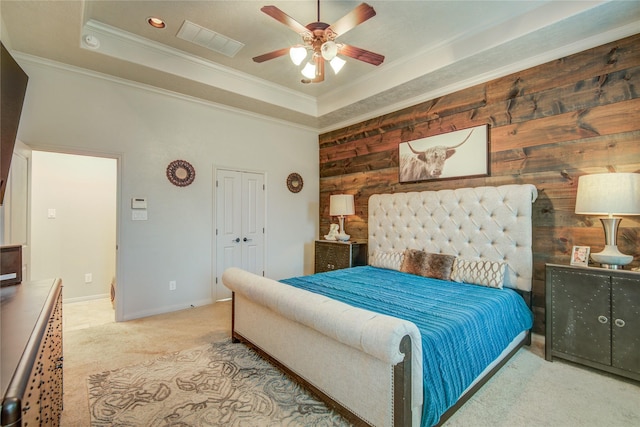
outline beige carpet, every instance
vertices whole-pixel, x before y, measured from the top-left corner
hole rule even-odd
[[[168,354],[157,359],[137,365],[91,375],[88,380],[91,422],[93,427],[122,426],[298,426],[330,427],[350,425],[347,421],[244,345],[231,343],[230,338],[219,342],[187,350]]]
[[[231,320],[231,302],[225,302],[119,323],[112,322],[78,329],[77,324],[85,324],[86,320],[81,316],[78,320],[65,315],[63,339],[64,363],[64,408],[61,421],[62,427],[85,427],[90,425],[86,380],[91,374],[133,365],[157,358],[168,353],[196,347],[221,340],[229,336]],[[90,311],[98,316],[97,310],[111,310],[109,302],[102,309],[88,305]]]
[[[543,337],[534,335],[534,345],[522,350],[461,409],[446,423],[446,427],[493,426],[623,427],[640,425],[640,384],[560,361],[546,362],[543,357]],[[90,422],[86,381],[90,375],[154,360],[165,354],[194,348],[222,340],[229,336],[231,310],[228,302],[122,323],[112,323],[68,331],[65,324],[64,347],[65,360],[64,373],[64,408],[61,426],[89,426]]]
[[[543,341],[539,338],[531,347],[521,350],[466,404],[447,421],[446,427],[490,426],[495,427],[536,426],[580,427],[623,427],[640,426],[640,384],[622,380],[612,376],[560,361],[548,362],[544,360]]]

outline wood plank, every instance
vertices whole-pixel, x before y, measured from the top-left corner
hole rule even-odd
[[[506,100],[488,104],[483,108],[477,111],[474,118],[478,120],[484,120],[496,127],[574,111],[582,110],[637,98],[638,94],[635,89],[640,83],[640,66],[631,69],[618,71],[609,75],[595,77],[579,81],[572,81],[563,86],[557,86],[541,91],[531,92]]]
[[[348,127],[331,131],[320,135],[319,142],[321,148],[359,139],[395,129],[409,127],[423,121],[437,120],[442,117],[499,102],[510,101],[520,97],[569,85],[584,86],[584,79],[607,83],[610,74],[640,66],[640,34],[631,37],[509,75],[484,84],[479,85],[407,108]],[[480,121],[480,125],[491,121]]]
[[[533,93],[583,80],[600,77],[617,71],[640,66],[640,35],[634,35],[621,40],[610,43],[534,67],[494,80],[487,85],[487,102],[491,103],[520,96],[527,93]]]
[[[521,175],[554,170],[560,173],[567,168],[567,159],[571,159],[571,169],[576,170],[602,166],[602,159],[606,158],[609,164],[619,166],[629,164],[633,168],[640,160],[640,131],[634,131],[556,143],[505,150],[491,153],[491,173],[497,175]],[[617,171],[623,171],[618,166]]]
[[[640,122],[640,98],[576,112],[566,113],[505,126],[491,128],[492,151],[501,151],[518,148],[530,147],[583,139],[606,135],[617,134],[638,130],[638,122]]]
[[[392,130],[392,131],[379,134],[353,141],[346,142],[332,146],[320,148],[319,156],[321,165],[330,162],[347,159],[355,156],[359,156],[386,151],[393,149],[397,149],[401,134],[401,130]]]
[[[341,160],[326,162],[320,165],[320,178],[345,174],[352,174],[362,172],[374,171],[380,169],[395,168],[397,173],[397,169],[399,162],[399,152],[397,148],[394,149],[357,156]]]
[[[486,104],[484,89],[484,85],[478,85],[461,92],[457,92],[412,106],[384,116],[344,128],[320,135],[319,140],[320,148],[323,148],[382,133],[409,126],[415,123],[434,120],[442,116],[447,116],[479,107]]]

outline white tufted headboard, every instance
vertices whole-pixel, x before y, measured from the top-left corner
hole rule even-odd
[[[505,261],[508,265],[504,286],[530,292],[532,285],[532,204],[537,197],[537,190],[532,184],[431,191],[372,195],[369,200],[368,239],[369,262],[376,251],[402,251],[408,248],[453,255],[472,260]]]

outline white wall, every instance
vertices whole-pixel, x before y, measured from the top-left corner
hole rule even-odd
[[[31,279],[36,280],[59,277],[64,278],[64,301],[88,299],[98,296],[109,296],[111,282],[116,273],[116,213],[117,163],[114,159],[34,151],[32,155],[31,234]],[[92,274],[92,282],[85,283],[86,273]],[[55,218],[49,218],[49,209],[55,209]]]
[[[118,81],[80,72],[17,54],[16,59],[30,77],[19,134],[20,139],[33,148],[81,153],[107,153],[121,156],[118,222],[119,231],[117,320],[125,320],[211,302],[212,294],[212,278],[215,274],[213,228],[213,167],[217,166],[265,172],[267,188],[266,247],[265,274],[276,279],[309,273],[313,270],[313,240],[317,237],[319,177],[317,132],[281,123]],[[189,186],[181,188],[172,185],[165,176],[167,164],[180,158],[191,163],[196,171],[195,182]],[[148,221],[131,221],[130,201],[131,197],[146,197],[148,201]],[[303,175],[304,187],[300,193],[292,194],[286,188],[286,176],[295,171]],[[168,280],[177,280],[177,291],[169,291]]]

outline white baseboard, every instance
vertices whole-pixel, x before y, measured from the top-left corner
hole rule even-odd
[[[155,315],[164,314],[185,309],[206,305],[213,304],[214,300],[211,298],[195,301],[189,303],[185,303],[168,306],[160,307],[150,310],[145,310],[129,314],[122,320],[126,321]]]
[[[96,294],[98,295],[93,295],[80,297],[68,298],[63,298],[63,304],[88,301],[100,299],[110,299],[110,294]]]

